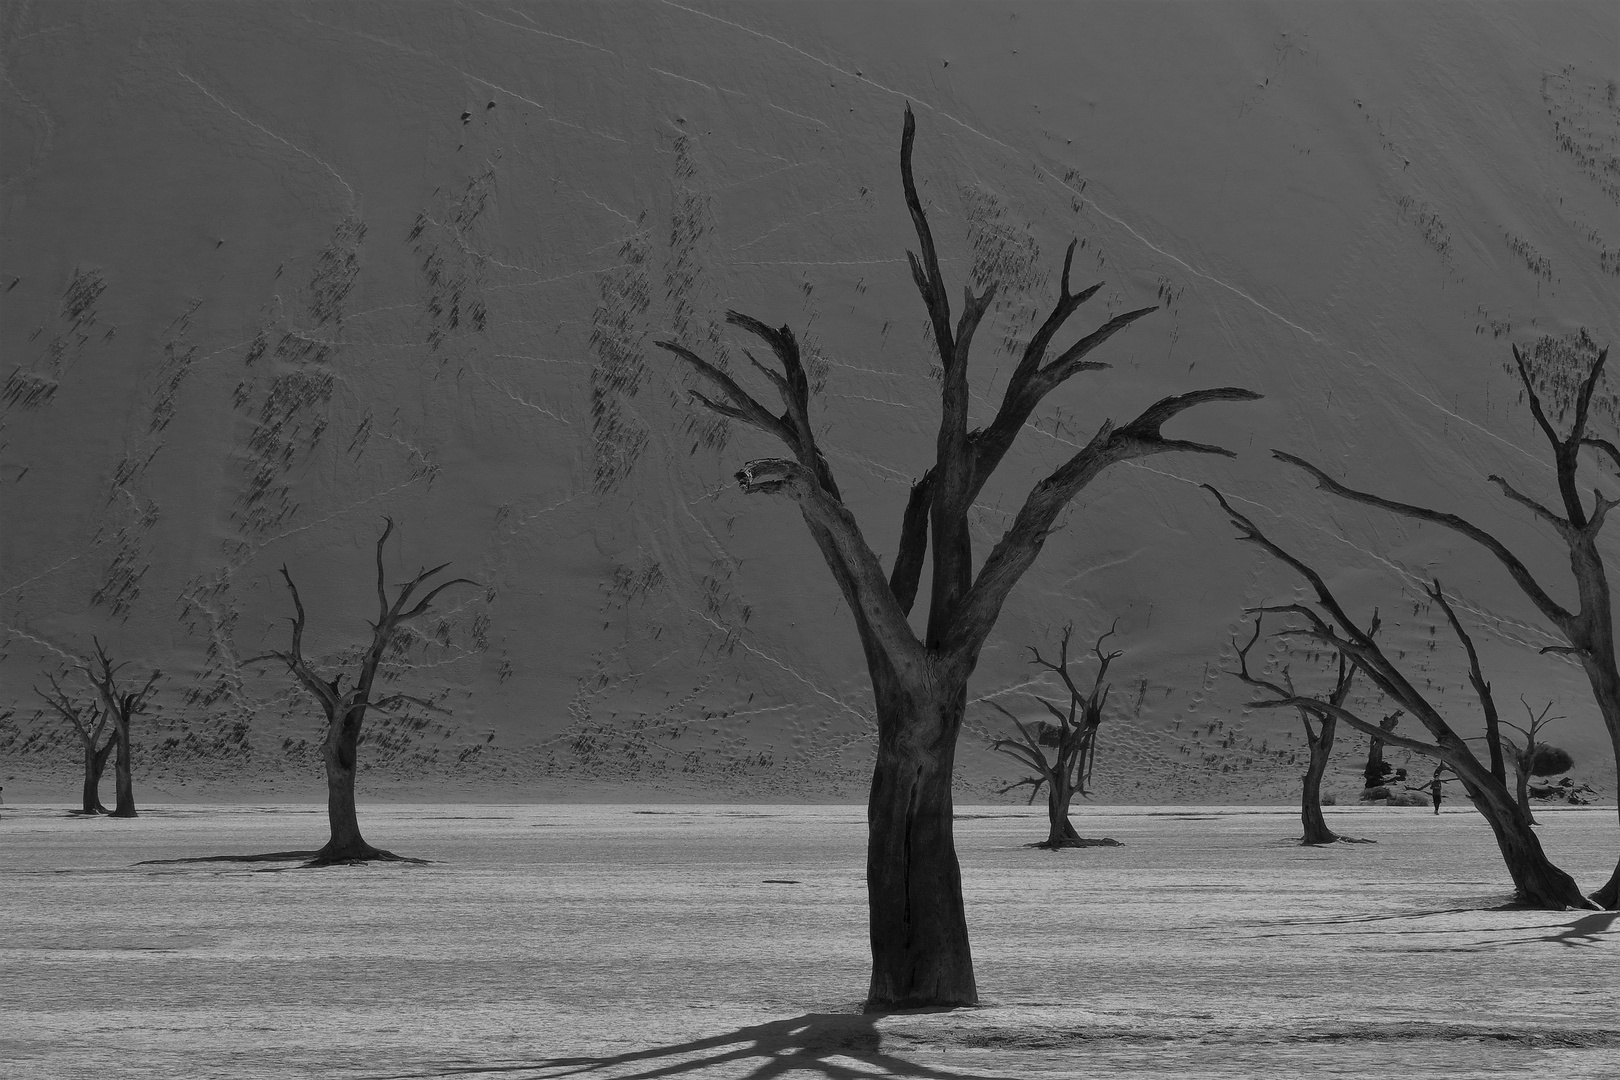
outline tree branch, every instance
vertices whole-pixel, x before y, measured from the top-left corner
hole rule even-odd
[[[1491,684],[1484,678],[1479,658],[1471,637],[1467,634],[1454,610],[1444,595],[1438,580],[1434,579],[1431,587],[1426,587],[1426,594],[1441,606],[1455,634],[1464,646],[1468,658],[1469,676],[1484,713],[1486,737],[1492,773],[1499,782],[1506,783],[1506,776],[1499,743],[1499,716],[1492,692]]]
[[[1586,436],[1581,439],[1581,445],[1589,446],[1609,456],[1616,469],[1620,471],[1620,447],[1608,440],[1597,437]]]
[[[376,571],[376,586],[379,603],[379,621],[387,618],[390,608],[385,591],[385,574],[383,562],[384,545],[396,526],[391,517],[384,516],[385,528],[377,542],[375,551]],[[304,612],[295,587],[284,563],[282,567],[282,572],[292,592],[298,613],[298,623],[295,628],[293,649],[296,654],[299,647],[298,641],[304,618]]]
[[[890,578],[890,588],[902,611],[909,615],[915,600],[928,543],[928,532],[935,473],[930,469],[911,488],[903,518],[899,543]]]
[[[1042,396],[1080,370],[1093,369],[1109,365],[1081,364],[1083,358],[1128,325],[1159,308],[1155,305],[1123,313],[1113,318],[1090,334],[1076,342],[1061,354],[1048,366],[1040,370],[1039,375],[1045,387]]]
[[[961,655],[971,655],[985,640],[1010,592],[1041,551],[1060,513],[1084,487],[1105,469],[1118,462],[1170,451],[1190,451],[1235,456],[1221,447],[1162,438],[1160,425],[1192,407],[1209,402],[1255,400],[1263,396],[1246,389],[1228,387],[1202,390],[1159,400],[1122,428],[1115,428],[1106,420],[1087,445],[1031,490],[1017,516],[985,561],[975,581],[961,601],[947,648]]]
[[[681,359],[725,394],[731,401],[730,408],[723,410],[715,407],[716,403],[700,395],[694,395],[707,406],[722,414],[749,424],[777,438],[791,449],[797,449],[793,431],[786,419],[772,414],[727,374],[678,343],[659,339],[655,344]]]
[[[901,171],[905,200],[919,240],[921,259],[908,251],[908,256],[913,276],[927,308],[942,366],[951,365],[956,351],[950,328],[950,311],[933,239],[915,184],[912,161],[915,132],[915,119],[908,102],[906,107],[901,146]]]
[[[781,459],[758,459],[746,463],[735,475],[744,493],[783,494],[797,502],[808,521],[825,531],[847,573],[850,606],[859,608],[893,664],[918,670],[926,663],[926,652],[913,634],[875,555],[866,543],[855,520],[845,506],[824,491],[807,468],[798,462]]]
[[[1290,454],[1273,449],[1273,457],[1302,469],[1314,477],[1321,488],[1340,497],[1446,527],[1476,542],[1496,556],[1519,586],[1544,615],[1566,632],[1575,616],[1551,598],[1517,557],[1492,535],[1457,516],[1387,499],[1345,486],[1308,461]]]
[[[1501,476],[1493,474],[1487,477],[1488,482],[1496,484],[1507,498],[1524,506],[1560,532],[1567,540],[1575,530],[1570,521],[1556,514],[1539,502],[1521,493],[1514,488]]]

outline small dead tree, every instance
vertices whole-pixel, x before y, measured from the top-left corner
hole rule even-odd
[[[297,588],[285,564],[280,570],[294,603],[290,648],[253,657],[249,663],[270,659],[283,661],[302,687],[320,702],[328,723],[322,749],[328,788],[329,843],[314,853],[309,866],[373,860],[402,861],[400,856],[367,844],[358,825],[355,795],[358,747],[364,719],[369,709],[387,710],[409,702],[432,709],[434,703],[399,692],[371,699],[380,664],[399,643],[406,624],[427,612],[437,596],[455,584],[478,584],[462,577],[437,584],[411,608],[406,606],[421,585],[450,566],[448,562],[420,572],[389,601],[382,551],[395,526],[391,518],[385,518],[385,527],[376,544],[376,586],[380,612],[372,627],[372,641],[360,655],[351,686],[342,688],[346,672],[324,679],[302,654],[302,640],[307,616]]]
[[[1548,646],[1539,651],[1574,657],[1586,673],[1620,767],[1620,663],[1617,659],[1612,597],[1598,538],[1609,511],[1618,504],[1594,489],[1591,510],[1584,505],[1577,481],[1583,447],[1620,469],[1620,446],[1587,433],[1590,407],[1609,349],[1600,350],[1574,396],[1574,418],[1568,436],[1561,436],[1550,420],[1534,387],[1525,358],[1515,345],[1512,350],[1519,378],[1534,419],[1550,443],[1563,510],[1561,514],[1515,488],[1499,475],[1486,478],[1508,498],[1557,531],[1566,548],[1580,606],[1574,611],[1555,601],[1519,558],[1495,537],[1459,516],[1384,498],[1343,485],[1318,467],[1296,456],[1273,449],[1273,456],[1308,472],[1322,489],[1343,498],[1451,529],[1487,550],[1504,566],[1512,580],[1569,644]],[[1620,864],[1619,860],[1612,875],[1592,896],[1606,909],[1620,908]],[[1507,782],[1498,731],[1487,731],[1492,775],[1501,783]]]
[[[793,457],[748,461],[736,475],[744,493],[782,494],[796,503],[852,614],[871,678],[878,723],[877,757],[868,805],[867,877],[872,973],[865,1007],[869,1010],[974,1004],[977,996],[953,834],[951,789],[955,749],[966,710],[968,681],[1009,594],[1037,558],[1063,511],[1088,484],[1113,464],[1170,451],[1234,456],[1221,447],[1164,437],[1161,426],[1199,404],[1260,398],[1247,389],[1224,387],[1165,397],[1122,426],[1105,420],[1087,444],[1032,489],[1012,524],[975,572],[969,510],[1043,400],[1075,375],[1109,366],[1085,357],[1156,306],[1123,312],[1050,358],[1049,347],[1071,317],[1102,285],[1071,292],[1070,272],[1077,241],[1067,247],[1057,303],[1028,341],[1009,376],[994,418],[987,427],[969,430],[969,359],[973,339],[998,290],[993,281],[978,296],[965,289],[960,317],[953,320],[947,288],[911,167],[916,121],[907,107],[900,147],[901,182],[921,253],[908,255],[912,276],[926,307],[941,371],[941,411],[933,464],[912,487],[902,518],[898,550],[888,575],[844,502],[810,420],[810,384],[794,332],[730,311],[726,319],[766,342],[782,367],[779,371],[748,355],[753,369],[779,393],[785,412],[770,411],[728,373],[675,341],[657,341],[707,383],[715,397],[693,392],[694,400],[723,417],[758,429],[785,444]],[[908,622],[931,541],[932,579],[927,626],[920,638]]]
[[[97,638],[92,638],[96,655],[75,667],[93,687],[99,699],[100,706],[110,719],[113,727],[112,739],[116,747],[115,772],[115,806],[108,816],[126,818],[138,816],[133,793],[132,770],[131,723],[133,716],[147,712],[150,697],[163,673],[155,668],[139,690],[126,691],[118,685],[119,671],[128,666],[128,662],[114,664]]]
[[[1333,709],[1317,712],[1302,706],[1297,709],[1308,745],[1308,765],[1302,780],[1301,799],[1302,845],[1312,846],[1340,842],[1372,842],[1341,836],[1327,827],[1321,806],[1320,785],[1328,764],[1335,741],[1338,717],[1333,710],[1343,710],[1358,669],[1342,651],[1338,656],[1335,683],[1326,700]],[[1231,673],[1247,684],[1287,697],[1298,697],[1288,667],[1283,668],[1280,684],[1254,676],[1247,665],[1248,655],[1261,636],[1261,618],[1257,616],[1253,634],[1247,644],[1237,648],[1239,670]],[[1378,626],[1376,615],[1368,634],[1376,635]]]
[[[1045,787],[1049,817],[1049,836],[1044,842],[1028,845],[1053,850],[1072,847],[1119,846],[1119,842],[1109,838],[1081,838],[1069,818],[1070,806],[1075,793],[1087,797],[1098,733],[1110,687],[1102,682],[1112,661],[1123,654],[1117,651],[1104,654],[1100,648],[1117,626],[1117,619],[1110,631],[1099,637],[1092,651],[1100,663],[1090,693],[1082,694],[1070,674],[1068,651],[1074,624],[1064,626],[1057,663],[1049,662],[1031,645],[1032,663],[1057,674],[1070,694],[1067,710],[1044,697],[1035,698],[1056,719],[1056,724],[1040,721],[1028,726],[996,701],[988,702],[1014,724],[1020,738],[994,740],[991,747],[1032,769],[1035,774],[1000,790],[1000,794],[1025,785],[1031,786],[1030,801]],[[1044,750],[1049,746],[1055,753],[1050,761]]]
[[[54,675],[46,675],[52,689],[48,694],[35,686],[35,693],[71,725],[79,739],[82,750],[84,770],[80,814],[91,815],[110,813],[99,798],[99,786],[106,764],[116,745],[116,736],[110,732],[104,742],[101,737],[108,724],[110,713],[99,705],[96,699],[76,700],[67,693]]]
[[[1367,760],[1363,771],[1364,781],[1364,789],[1373,789],[1385,784],[1393,770],[1383,759],[1384,740],[1381,735],[1371,735]],[[1394,730],[1405,710],[1397,709],[1378,723],[1381,731],[1386,733]]]
[[[1567,752],[1540,742],[1537,737],[1544,727],[1564,717],[1560,716],[1547,717],[1553,705],[1548,703],[1538,716],[1525,700],[1520,697],[1528,715],[1528,728],[1504,722],[1520,734],[1524,741],[1521,746],[1505,736],[1503,741],[1510,751],[1514,765],[1516,798],[1525,815],[1533,819],[1529,798],[1529,781],[1532,776],[1557,775],[1568,770],[1572,762]]]
[[[1501,780],[1477,758],[1441,714],[1382,651],[1376,641],[1377,615],[1366,629],[1351,618],[1317,572],[1267,538],[1251,520],[1235,510],[1218,490],[1205,484],[1240,531],[1240,540],[1254,543],[1304,578],[1315,594],[1315,606],[1306,603],[1271,605],[1250,609],[1252,614],[1285,613],[1304,619],[1306,626],[1287,631],[1338,651],[1365,674],[1380,691],[1411,713],[1433,737],[1433,743],[1385,731],[1339,703],[1294,692],[1288,687],[1260,683],[1275,696],[1252,703],[1254,707],[1306,709],[1319,717],[1331,715],[1363,732],[1441,762],[1455,773],[1475,807],[1490,825],[1515,888],[1516,899],[1527,906],[1557,910],[1597,906],[1582,895],[1574,880],[1547,858],[1529,821]],[[1447,612],[1455,632],[1464,640],[1474,687],[1486,696],[1491,692],[1479,669],[1478,658],[1436,580],[1425,592]]]

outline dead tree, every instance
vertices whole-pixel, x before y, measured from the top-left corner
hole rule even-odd
[[[76,701],[63,688],[54,675],[46,675],[51,687],[50,694],[35,688],[35,693],[72,726],[82,746],[84,771],[80,812],[86,815],[110,814],[99,798],[99,784],[109,757],[115,748],[117,740],[111,732],[104,742],[101,737],[108,724],[110,713],[99,705],[98,700]]]
[[[1384,785],[1393,770],[1383,759],[1384,740],[1381,735],[1374,735],[1370,737],[1367,763],[1363,770],[1364,780],[1364,789],[1372,789]],[[1379,726],[1382,732],[1393,731],[1405,710],[1397,709],[1380,721]]]
[[[1538,716],[1521,697],[1528,716],[1528,728],[1523,728],[1509,722],[1503,722],[1521,734],[1524,740],[1522,747],[1508,738],[1503,739],[1514,761],[1516,798],[1525,815],[1533,819],[1529,798],[1529,780],[1534,775],[1555,775],[1568,769],[1570,761],[1567,753],[1538,741],[1538,734],[1545,727],[1563,716],[1547,717],[1553,705],[1550,701]],[[1544,762],[1539,760],[1547,750],[1557,751],[1561,758]],[[1561,764],[1563,768],[1551,768]]]
[[[728,373],[673,340],[657,342],[705,380],[713,396],[694,392],[693,399],[722,416],[756,428],[783,443],[793,457],[748,461],[736,476],[744,492],[780,494],[793,499],[851,611],[871,677],[878,723],[877,756],[868,807],[867,871],[872,972],[866,1009],[971,1005],[977,998],[952,829],[951,787],[955,748],[966,711],[968,680],[1009,593],[1034,562],[1070,501],[1110,465],[1167,451],[1233,455],[1221,447],[1163,437],[1161,426],[1191,408],[1211,402],[1253,400],[1261,396],[1244,388],[1217,388],[1164,398],[1124,425],[1105,420],[1085,447],[1034,486],[1010,527],[975,572],[968,511],[1042,400],[1077,373],[1108,367],[1085,357],[1155,306],[1119,314],[1052,357],[1048,349],[1071,316],[1102,286],[1070,292],[1074,241],[1066,252],[1057,302],[1023,349],[990,426],[970,431],[968,361],[973,338],[997,291],[993,282],[977,296],[967,287],[954,327],[947,289],[911,168],[916,121],[907,107],[900,149],[901,181],[922,254],[909,253],[912,275],[926,308],[941,369],[941,412],[933,466],[912,486],[891,571],[887,575],[843,499],[810,422],[810,382],[793,332],[733,311],[726,318],[767,343],[780,364],[780,371],[749,356],[753,369],[782,397],[783,413],[770,411]],[[931,539],[932,577],[926,629],[919,639],[908,622]]]
[[[1031,768],[1036,774],[1000,790],[999,794],[1029,784],[1031,802],[1044,786],[1048,795],[1049,835],[1045,841],[1031,846],[1055,850],[1072,847],[1118,846],[1118,841],[1107,838],[1082,838],[1069,820],[1070,805],[1075,794],[1087,797],[1099,728],[1110,687],[1102,682],[1112,661],[1123,654],[1117,651],[1104,654],[1100,645],[1115,632],[1113,628],[1098,639],[1092,651],[1100,663],[1090,692],[1082,695],[1068,669],[1068,649],[1073,633],[1073,623],[1064,626],[1057,663],[1046,661],[1032,645],[1032,663],[1056,673],[1070,694],[1066,711],[1047,698],[1035,697],[1057,722],[1037,722],[1032,728],[994,700],[988,703],[1012,721],[1021,738],[994,740],[992,748]],[[1055,754],[1049,762],[1044,747],[1052,748]]]
[[[1335,742],[1338,717],[1333,711],[1316,711],[1300,706],[1298,710],[1308,747],[1308,765],[1302,780],[1301,799],[1302,845],[1311,846],[1340,842],[1365,842],[1337,834],[1326,825],[1321,806],[1320,786]],[[1260,637],[1262,620],[1257,616],[1253,634],[1247,645],[1237,648],[1239,670],[1233,673],[1243,682],[1283,696],[1297,697],[1289,670],[1285,667],[1281,675],[1282,685],[1255,677],[1247,666],[1248,655]],[[1358,669],[1343,652],[1339,653],[1335,683],[1326,700],[1333,709],[1343,710]],[[1369,633],[1375,635],[1378,627],[1375,619]]]
[[[111,817],[130,818],[137,816],[132,779],[131,721],[134,716],[147,711],[150,697],[163,673],[155,668],[140,689],[131,692],[120,689],[117,675],[129,662],[114,664],[99,641],[93,638],[95,657],[80,663],[77,668],[97,693],[101,709],[106,712],[113,726],[112,738],[117,750],[115,762],[115,807],[110,813]]]
[[[346,673],[341,671],[329,680],[322,677],[302,654],[302,640],[307,616],[297,588],[285,564],[281,571],[295,607],[289,650],[268,652],[247,662],[275,659],[283,661],[302,687],[320,702],[327,721],[322,750],[328,789],[329,842],[313,854],[310,866],[373,860],[401,861],[401,857],[366,843],[357,820],[355,789],[358,747],[365,717],[369,709],[387,710],[408,702],[431,708],[431,702],[399,692],[371,700],[379,666],[398,644],[405,625],[428,611],[435,597],[454,584],[478,584],[469,579],[456,578],[437,585],[412,607],[405,607],[418,588],[448,567],[449,563],[420,571],[413,579],[400,587],[394,600],[389,601],[382,553],[395,524],[385,517],[385,527],[376,544],[376,586],[379,608],[377,620],[371,623],[372,641],[359,656],[358,669],[348,690],[342,686]]]
[[[1533,386],[1524,356],[1513,346],[1518,374],[1535,420],[1550,443],[1563,510],[1561,514],[1511,486],[1504,478],[1493,474],[1486,479],[1510,499],[1556,530],[1565,544],[1579,601],[1579,610],[1572,611],[1553,599],[1515,554],[1490,533],[1455,515],[1391,500],[1344,486],[1314,464],[1274,449],[1273,456],[1309,472],[1321,488],[1343,498],[1449,528],[1475,542],[1496,557],[1522,591],[1569,644],[1544,647],[1541,652],[1571,656],[1580,663],[1587,676],[1620,767],[1620,663],[1617,659],[1611,595],[1598,537],[1610,509],[1617,504],[1594,489],[1592,509],[1585,508],[1577,483],[1581,448],[1585,447],[1609,459],[1620,469],[1620,446],[1586,433],[1592,397],[1605,365],[1608,349],[1600,351],[1575,396],[1575,417],[1568,436],[1561,436],[1550,421]],[[1620,865],[1618,861],[1614,873],[1592,896],[1607,909],[1620,908]],[[1488,732],[1492,774],[1505,784],[1505,769],[1496,732]]]
[[[1252,609],[1253,614],[1286,613],[1304,619],[1306,626],[1282,633],[1306,637],[1338,652],[1362,671],[1377,688],[1412,714],[1434,738],[1432,743],[1386,731],[1339,703],[1294,692],[1288,687],[1251,679],[1275,696],[1252,703],[1253,707],[1306,709],[1319,717],[1333,716],[1357,729],[1441,762],[1456,774],[1471,801],[1491,827],[1514,886],[1517,901],[1527,906],[1556,910],[1596,907],[1582,895],[1573,878],[1550,862],[1512,794],[1487,765],[1481,763],[1435,707],[1384,654],[1375,639],[1377,614],[1365,629],[1350,617],[1317,572],[1267,538],[1252,521],[1235,510],[1217,490],[1205,484],[1240,531],[1239,539],[1256,544],[1304,578],[1316,595],[1315,606],[1305,603],[1264,606]],[[1485,696],[1490,690],[1480,671],[1478,659],[1436,580],[1426,591],[1429,598],[1446,609],[1456,632],[1465,642],[1473,685]]]

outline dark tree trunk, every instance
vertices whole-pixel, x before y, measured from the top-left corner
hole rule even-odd
[[[129,722],[128,716],[114,715],[114,738],[117,749],[115,764],[115,806],[110,816],[124,818],[132,818],[138,816],[133,793]]]
[[[1319,719],[1319,730],[1313,735],[1308,719],[1305,724],[1309,741],[1309,763],[1303,779],[1301,801],[1301,818],[1303,829],[1302,844],[1308,845],[1335,843],[1340,837],[1326,826],[1320,803],[1320,785],[1328,764],[1336,733],[1336,720],[1330,716]]]
[[[977,995],[964,910],[959,865],[954,848],[952,782],[955,746],[966,703],[965,683],[949,689],[902,687],[893,675],[873,673],[879,716],[879,747],[870,796],[867,870],[872,976],[865,1011],[874,1012],[908,1008],[974,1005]]]
[[[1617,666],[1612,618],[1605,622],[1599,620],[1599,630],[1594,647],[1579,657],[1587,674],[1610,738],[1616,762],[1620,764],[1620,670]],[[1620,861],[1606,883],[1590,896],[1593,900],[1607,910],[1620,909]],[[1601,573],[1602,568],[1599,562],[1596,584],[1589,590],[1595,594],[1601,589],[1606,595],[1607,584]]]
[[[1550,862],[1532,828],[1530,818],[1520,810],[1514,798],[1502,784],[1470,758],[1468,764],[1460,761],[1448,762],[1457,773],[1470,800],[1490,825],[1515,888],[1515,899],[1527,906],[1557,910],[1590,907],[1573,878]]]
[[[103,814],[109,812],[99,799],[99,784],[104,773],[107,760],[115,745],[116,739],[111,738],[98,750],[91,741],[85,744],[84,779],[82,798],[82,813],[88,815]]]
[[[1367,763],[1364,769],[1364,787],[1368,789],[1384,785],[1389,769],[1385,764],[1383,754],[1385,743],[1383,739],[1375,735],[1370,737],[1370,742]],[[1380,730],[1393,731],[1402,713],[1398,711],[1380,721]]]
[[[1060,776],[1059,785],[1066,789],[1060,792],[1048,789],[1049,835],[1043,846],[1054,849],[1066,846],[1066,842],[1079,841],[1081,838],[1069,818],[1069,812],[1073,794]]]
[[[372,847],[365,841],[358,824],[355,790],[357,767],[357,752],[363,717],[363,707],[350,710],[341,721],[330,723],[323,751],[328,790],[329,840],[312,861],[313,866],[340,862],[392,858],[391,854]]]
[[[1529,800],[1529,762],[1520,757],[1515,759],[1515,795],[1517,804],[1525,819],[1535,824]]]

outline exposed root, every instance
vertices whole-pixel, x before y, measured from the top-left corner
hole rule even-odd
[[[308,853],[314,856],[309,861],[303,864],[303,868],[314,868],[336,865],[357,865],[369,862],[398,862],[419,865],[428,865],[428,860],[400,856],[392,852],[375,848],[365,843],[335,850],[329,845],[318,852]]]
[[[1359,838],[1335,834],[1325,839],[1317,839],[1307,838],[1300,840],[1301,846],[1324,846],[1335,843],[1362,844],[1374,844],[1378,841],[1368,838]]]

